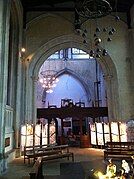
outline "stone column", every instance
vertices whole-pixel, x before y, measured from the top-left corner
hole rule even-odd
[[[26,99],[25,103],[26,101],[25,110],[25,121],[28,121],[26,122],[35,124],[36,123],[36,119],[37,117],[36,118],[37,111],[36,113],[37,108],[36,103],[36,84],[38,79],[36,78],[38,77],[32,76],[27,76],[30,74],[27,74],[26,85],[26,94],[25,99]]]
[[[115,109],[114,106],[113,94],[112,89],[112,82],[111,81],[113,77],[110,75],[106,75],[108,76],[104,76],[104,78],[106,81],[107,94],[107,98],[108,110],[109,121],[113,121],[115,117],[114,114],[115,113],[114,110]]]
[[[130,101],[129,111],[129,115],[130,119],[129,117],[128,121],[132,119],[134,119],[134,99],[133,101],[134,97],[134,4],[133,7],[132,7],[130,12],[131,14],[131,29],[129,29],[128,33],[129,47],[130,53],[129,51],[130,59],[129,56],[127,60],[128,64],[128,70],[127,68],[128,75],[129,85]]]
[[[129,111],[130,115],[130,119],[127,120],[127,130],[126,128],[127,136],[127,140],[130,141],[134,141],[134,99],[133,101],[134,97],[134,4],[133,7],[132,7],[130,12],[131,14],[131,29],[129,29],[129,39],[128,37],[129,43],[130,55],[130,59],[128,59],[129,61],[129,68],[128,72],[129,82],[130,86],[129,87],[131,103],[131,106],[129,106],[130,110]],[[133,165],[134,163],[134,157],[133,159]],[[133,174],[134,176],[134,173]]]
[[[35,125],[36,122],[37,116],[37,107],[36,103],[37,89],[36,91],[37,87],[37,82],[38,78],[33,76],[32,78],[33,84],[32,97],[32,121]]]
[[[8,55],[9,37],[9,32],[10,8],[10,0],[1,0],[0,3],[0,79],[1,77],[0,82],[0,174],[6,170],[6,164],[5,147],[5,111],[6,105],[7,87],[7,83],[8,65]]]

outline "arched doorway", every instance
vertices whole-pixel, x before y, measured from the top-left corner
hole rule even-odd
[[[78,37],[79,36],[71,35],[65,35],[67,36],[62,36],[52,40],[43,45],[42,47],[37,50],[31,60],[27,69],[26,93],[26,114],[25,118],[26,120],[35,122],[36,121],[36,117],[35,92],[35,86],[38,76],[38,72],[45,59],[47,59],[50,55],[59,50],[65,48],[70,47],[74,47],[79,48],[87,52],[89,51],[88,46],[88,44],[85,48],[85,46]],[[112,122],[118,118],[118,92],[119,91],[115,90],[117,86],[117,77],[116,70],[111,58],[108,56],[105,57],[97,60],[100,64],[103,70],[105,79],[106,81],[107,92],[108,104],[109,118]]]

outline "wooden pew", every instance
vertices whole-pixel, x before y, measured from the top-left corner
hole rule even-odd
[[[71,152],[69,152],[69,146],[67,145],[58,145],[60,146],[45,147],[45,151],[42,147],[42,149],[37,147],[38,148],[34,147],[31,149],[34,149],[36,152],[37,148],[38,150],[37,154],[35,151],[35,156],[33,151],[31,152],[34,154],[31,154],[30,158],[26,158],[29,160],[33,157],[34,161],[33,167],[32,168],[30,172],[29,171],[29,176],[25,176],[21,178],[24,179],[29,179],[27,178],[34,179],[43,179],[42,164],[42,163],[46,161],[51,160],[62,158],[67,158],[69,160],[70,156],[71,157],[73,162],[74,160],[74,154]],[[30,147],[27,147],[26,149],[28,148],[28,152]]]
[[[74,156],[73,153],[69,152],[69,146],[67,145],[56,145],[46,146],[48,147],[44,146],[40,145],[42,146],[37,145],[39,146],[28,146],[24,147],[24,162],[25,164],[25,160],[28,159],[28,163],[30,163],[30,159],[33,159],[34,161],[35,162],[38,157],[43,157],[43,155],[45,159],[43,160],[48,160],[56,158],[60,158],[67,157],[69,159],[70,156],[72,158],[72,162],[74,160]]]
[[[50,147],[54,145],[54,146],[58,144],[57,143],[53,144],[43,145],[27,146],[24,146],[24,164],[27,158],[29,165],[30,163],[30,159],[34,159],[34,158],[37,152],[38,153],[40,151],[42,151],[46,149],[44,148]],[[37,157],[39,157],[38,155]]]
[[[58,153],[53,154],[49,155],[44,155],[42,158],[43,161],[51,160],[61,158],[67,158],[69,161],[69,158],[72,158],[72,161],[74,161],[74,156],[73,152],[70,152],[69,149],[69,145],[56,145],[58,146],[54,146],[51,148],[52,147],[48,147],[47,146],[46,151],[55,151],[60,150],[60,152]]]
[[[43,158],[39,157],[38,158],[34,164],[29,174],[30,175],[30,179],[43,179],[42,165],[42,159]]]
[[[42,166],[44,161],[52,160],[60,158],[68,158],[69,161],[69,157],[71,157],[73,162],[74,160],[74,154],[70,152],[66,152],[55,154],[57,153],[53,154],[51,154],[50,155],[51,151],[47,152],[46,150],[47,154],[48,152],[49,154],[44,156],[42,157],[38,157],[33,166],[29,174],[30,175],[30,179],[43,179],[43,175]]]
[[[117,157],[128,157],[130,158],[133,154],[134,156],[134,142],[107,142],[105,146],[104,153],[104,159],[105,159],[112,156]]]
[[[64,158],[67,158],[69,161],[69,158],[72,158],[72,161],[74,161],[74,154],[71,152],[65,152],[57,154],[43,156],[42,159],[42,161],[45,161],[57,159],[62,158],[60,159]]]

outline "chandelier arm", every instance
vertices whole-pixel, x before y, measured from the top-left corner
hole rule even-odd
[[[83,4],[82,2],[77,3],[76,8],[77,9],[75,9],[77,13],[81,16],[85,18],[88,18],[93,19],[97,17],[98,18],[109,15],[112,11],[112,8],[109,2],[105,0],[84,0]]]
[[[54,70],[48,70],[44,71],[41,71],[40,74],[41,76],[39,80],[42,84],[42,87],[45,89],[47,93],[52,93],[53,92],[52,88],[56,87],[56,83],[59,81],[57,77],[56,79],[56,73],[58,73]]]

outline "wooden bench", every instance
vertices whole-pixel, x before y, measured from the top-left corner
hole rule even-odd
[[[30,163],[30,159],[34,159],[36,156],[36,158],[42,156],[44,151],[45,151],[45,148],[57,145],[58,144],[51,144],[47,145],[42,145],[28,146],[24,146],[24,164],[27,158],[29,165]],[[40,153],[40,155],[37,154]]]
[[[105,145],[104,155],[104,159],[105,159],[112,156],[117,157],[122,157],[120,156],[124,157],[128,157],[130,158],[133,154],[134,156],[134,142],[107,142]]]
[[[42,165],[42,159],[43,158],[39,157],[38,158],[34,164],[29,174],[30,175],[30,179],[43,179]]]
[[[29,174],[30,175],[30,179],[43,179],[42,163],[43,162],[49,160],[57,159],[59,158],[63,158],[67,157],[69,161],[69,157],[73,158],[72,159],[73,162],[74,160],[74,154],[70,152],[62,152],[64,153],[55,154],[49,155],[51,154],[42,157],[38,157],[33,166]]]
[[[42,157],[42,161],[46,161],[51,160],[62,158],[67,158],[69,161],[70,156],[71,157],[73,162],[74,160],[74,154],[71,152],[65,152],[57,154],[47,155]]]
[[[69,146],[67,145],[53,145],[51,146],[46,146],[48,147],[44,146],[46,147],[42,146],[28,146],[24,147],[24,162],[25,164],[25,160],[28,159],[28,163],[30,163],[30,160],[31,158],[34,159],[34,163],[38,157],[42,157],[44,156],[47,158],[44,160],[55,158],[57,157],[58,158],[68,157],[69,160],[69,157],[72,157],[72,160],[74,160],[74,156],[73,153],[69,152]]]
[[[74,156],[73,152],[69,152],[69,145],[56,145],[58,146],[48,147],[47,146],[46,151],[61,151],[58,153],[52,154],[52,153],[49,155],[44,155],[42,158],[43,161],[51,160],[61,158],[67,158],[69,161],[69,158],[72,158],[72,161],[74,161]]]

